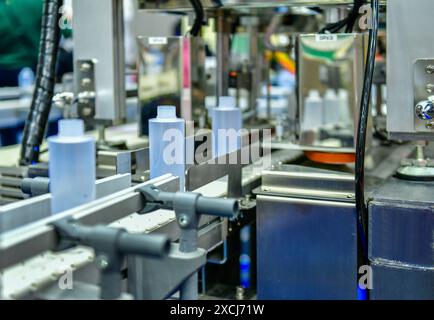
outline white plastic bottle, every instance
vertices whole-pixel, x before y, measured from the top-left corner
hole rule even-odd
[[[48,139],[49,147],[49,166],[50,190],[52,195],[51,206],[53,215],[74,207],[91,201],[95,199],[96,159],[95,138],[84,135],[84,124],[82,120],[75,119],[59,120],[59,131],[58,135]]]
[[[185,121],[176,117],[176,107],[172,106],[158,106],[157,117],[149,120],[149,143],[150,165],[150,177],[155,178],[170,173],[175,176],[178,176],[180,180],[180,191],[185,191]]]
[[[339,107],[339,123],[345,126],[348,125],[352,125],[354,122],[350,110],[349,99],[349,95],[347,90],[343,89],[339,89],[338,95]]]
[[[212,127],[213,135],[212,139],[213,153],[213,157],[216,158],[235,151],[241,148],[241,140],[240,131],[242,128],[242,112],[236,105],[236,101],[234,97],[228,96],[223,96],[219,98],[219,105],[212,110]]]
[[[33,92],[35,77],[34,73],[32,69],[28,67],[24,67],[20,72],[18,76],[18,84],[20,91],[20,106],[23,107],[30,107]]]
[[[324,125],[328,126],[335,125],[339,122],[339,100],[335,90],[333,89],[327,89],[325,94],[324,96],[323,117]]]
[[[318,90],[311,90],[308,96],[305,101],[304,108],[302,126],[302,131],[310,131],[318,129],[324,123],[323,118],[323,101]]]

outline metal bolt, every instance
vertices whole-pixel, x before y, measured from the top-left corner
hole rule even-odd
[[[181,215],[178,221],[181,227],[185,227],[189,224],[189,220],[187,216],[186,215],[182,215],[182,217]]]
[[[431,74],[433,74],[434,72],[434,65],[428,65],[427,67],[426,65],[425,71],[426,69],[426,73]]]
[[[425,125],[426,128],[429,129],[433,129],[434,127],[434,123],[432,122],[427,122]]]
[[[431,83],[427,85],[426,88],[427,92],[429,93],[433,93],[434,91],[434,84]]]
[[[109,264],[109,262],[108,258],[104,255],[101,255],[97,257],[95,262],[98,269],[103,270],[107,268]]]
[[[83,108],[82,111],[83,116],[90,116],[92,113],[92,109],[90,108]]]
[[[89,78],[83,78],[81,81],[81,85],[84,86],[89,86],[91,83],[91,79]]]
[[[236,300],[244,300],[245,298],[245,289],[243,287],[239,286],[236,289]]]
[[[90,71],[91,67],[92,66],[88,63],[83,63],[82,65],[81,63],[80,70],[84,72]]]

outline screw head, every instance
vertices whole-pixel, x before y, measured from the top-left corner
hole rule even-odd
[[[80,66],[80,70],[84,72],[86,72],[90,70],[91,69],[91,65],[88,63],[82,63]]]
[[[89,78],[83,78],[81,81],[82,86],[89,86],[91,83],[91,79]]]
[[[109,264],[109,262],[108,258],[104,255],[99,255],[96,259],[96,265],[98,269],[103,270],[107,268]]]
[[[415,110],[415,112],[418,118],[422,120],[430,120],[434,118],[434,104],[432,101],[426,100],[427,101],[422,101],[417,104]],[[433,89],[434,91],[434,86]]]
[[[83,116],[87,116],[86,117],[91,115],[92,113],[92,109],[87,107],[86,107],[82,109],[82,112]]]
[[[430,65],[426,66],[425,71],[426,69],[426,73],[430,74],[434,74],[434,65]]]
[[[189,220],[187,216],[185,215],[183,215],[179,217],[178,222],[181,227],[185,227],[188,226],[189,222]]]
[[[428,93],[433,93],[434,91],[434,84],[432,83],[428,84],[427,83],[426,90]]]

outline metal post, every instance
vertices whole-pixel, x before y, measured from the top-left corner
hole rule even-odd
[[[237,200],[233,199],[220,199],[204,197],[201,194],[188,192],[183,193],[179,192],[175,193],[162,192],[157,188],[152,186],[137,189],[142,195],[146,204],[139,214],[143,214],[158,209],[171,209],[175,211],[177,222],[181,229],[179,251],[188,254],[195,253],[198,249],[198,227],[201,215],[203,214],[230,218],[238,215],[239,209]],[[198,270],[195,270],[188,278],[183,281],[179,288],[181,300],[198,300]]]
[[[227,18],[224,14],[224,11],[218,10],[216,20],[217,44],[217,98],[217,104],[220,96],[227,96],[228,94],[229,78],[229,73],[230,45],[228,27],[230,24]]]
[[[190,276],[187,280],[184,281],[180,288],[180,300],[198,300],[198,272],[195,272],[194,274]]]

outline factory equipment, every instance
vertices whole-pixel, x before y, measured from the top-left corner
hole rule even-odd
[[[174,35],[149,36],[142,24],[136,32],[137,56],[137,88],[126,90],[123,0],[72,0],[74,15],[74,90],[64,90],[53,98],[53,65],[57,58],[49,44],[58,38],[57,29],[51,25],[59,0],[45,0],[45,31],[42,42],[48,59],[42,60],[20,159],[18,146],[0,150],[0,299],[203,299],[211,298],[264,299],[434,299],[434,218],[429,190],[432,185],[432,136],[434,62],[429,14],[434,6],[431,0],[372,0],[369,4],[359,0],[176,0],[136,0],[133,14],[147,14],[184,16]],[[49,138],[48,150],[42,139],[51,103],[68,108],[66,116],[83,120],[91,141],[97,140],[84,161],[90,171],[82,181],[83,169],[74,173],[78,183],[87,181],[86,199],[61,209],[51,207],[59,195],[64,200],[79,193],[70,193],[65,168],[59,169],[55,158],[57,138]],[[133,97],[137,111],[127,124],[127,106]],[[59,281],[73,275],[73,290],[65,290]],[[371,86],[377,84],[375,112],[371,111]],[[62,128],[60,138],[77,139],[77,135]],[[379,33],[387,38],[387,47],[379,48]],[[387,82],[387,113],[383,105],[384,83]]]

